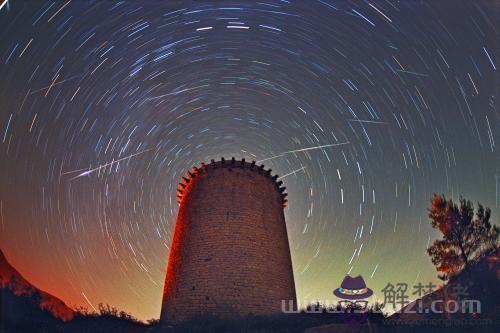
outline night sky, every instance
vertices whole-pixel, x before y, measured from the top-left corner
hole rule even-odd
[[[282,177],[289,194],[289,206],[285,209],[298,299],[336,300],[332,293],[346,274],[362,275],[376,294],[370,300],[384,299],[381,290],[388,282],[437,282],[436,271],[424,249],[439,236],[430,226],[425,210],[434,191],[458,200],[459,194],[492,208],[492,221],[498,224],[500,213],[500,115],[497,104],[499,59],[499,3],[494,1],[248,1],[134,1],[114,3],[110,1],[0,1],[0,244],[10,262],[32,283],[72,304],[91,309],[103,301],[143,319],[158,318],[169,246],[178,209],[175,190],[186,169],[214,158],[233,157],[259,161]]]

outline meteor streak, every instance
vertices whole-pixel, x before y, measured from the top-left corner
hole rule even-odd
[[[382,124],[386,124],[386,122],[380,121],[367,120],[353,119],[348,119],[348,121],[364,123],[371,123]]]
[[[293,171],[282,176],[277,179],[282,179],[288,176],[292,175],[305,169],[306,168],[305,166],[301,168]]]
[[[80,75],[76,75],[64,80],[62,80],[57,82],[55,81],[51,84],[47,86],[30,92],[30,95],[44,90],[48,90],[48,89],[61,84],[67,82],[76,78],[80,77]]]
[[[152,148],[145,150],[139,152],[122,158],[115,161],[112,161],[108,163],[104,164],[92,169],[90,169],[84,172],[82,172],[76,176],[70,179],[70,181],[81,177],[86,176],[102,169],[120,162],[131,158],[144,153],[148,151],[152,150]],[[75,170],[62,173],[61,175],[69,174],[79,172],[83,170],[84,169],[77,169],[79,170]]]
[[[427,77],[429,75],[427,74],[421,73],[410,71],[405,70],[401,70],[397,69],[396,71],[403,73],[412,74],[412,75],[421,76]]]
[[[334,144],[330,144],[312,147],[305,148],[301,149],[288,151],[281,153],[281,154],[266,158],[259,161],[256,162],[259,163],[269,160],[284,156],[284,155],[292,153],[301,152],[311,150],[320,149],[324,148],[337,146],[350,144],[351,143],[347,141],[347,142],[338,143]]]
[[[145,100],[149,101],[154,100],[168,96],[177,95],[182,93],[207,87],[210,85],[208,84],[204,84],[206,85],[194,86],[196,87],[186,88],[181,90],[175,91],[165,94],[153,97],[148,98]]]

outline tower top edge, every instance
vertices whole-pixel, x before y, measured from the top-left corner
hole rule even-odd
[[[210,173],[211,170],[222,169],[242,169],[249,170],[264,176],[274,183],[282,199],[283,206],[286,207],[287,202],[286,198],[288,194],[284,192],[286,187],[282,187],[283,183],[280,179],[278,175],[272,175],[272,169],[265,170],[264,164],[257,165],[257,162],[253,160],[249,162],[244,158],[238,160],[233,157],[230,159],[226,159],[223,157],[219,160],[212,159],[207,163],[203,162],[198,166],[194,166],[186,171],[186,175],[181,178],[181,182],[179,182],[177,192],[177,200],[180,205],[182,201],[184,193],[190,182],[200,175]]]

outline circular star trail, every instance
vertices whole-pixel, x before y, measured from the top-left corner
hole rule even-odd
[[[290,196],[286,216],[299,299],[335,300],[332,292],[346,274],[361,275],[375,292],[372,302],[380,298],[380,290],[389,282],[435,282],[436,272],[424,249],[438,236],[429,225],[425,211],[433,191],[455,199],[462,195],[493,208],[493,220],[498,222],[500,177],[498,152],[500,120],[496,102],[498,87],[498,5],[491,1],[398,2],[394,1],[216,1],[148,2],[74,1],[26,2],[5,0],[0,11],[0,240],[7,257],[29,280],[73,305],[94,308],[103,301],[145,319],[159,316],[166,262],[177,211],[175,188],[185,170],[202,162],[231,156],[259,161],[281,176]]]

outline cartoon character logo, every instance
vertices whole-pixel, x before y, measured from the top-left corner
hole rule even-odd
[[[373,293],[372,289],[368,288],[362,276],[361,275],[354,277],[347,275],[343,280],[340,287],[334,290],[333,293],[336,296],[344,300],[338,303],[347,303],[344,305],[351,306],[355,305],[360,307],[365,310],[368,302],[362,300],[371,296]]]

